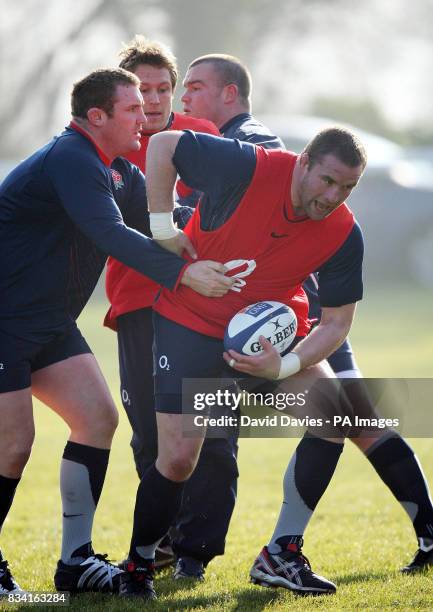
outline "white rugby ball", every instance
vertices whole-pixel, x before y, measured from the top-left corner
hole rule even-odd
[[[244,308],[234,315],[227,326],[224,338],[224,347],[226,351],[230,349],[246,355],[258,355],[263,349],[258,339],[262,335],[268,339],[281,355],[288,348],[296,336],[297,326],[297,319],[293,310],[285,304],[275,301],[261,301]]]

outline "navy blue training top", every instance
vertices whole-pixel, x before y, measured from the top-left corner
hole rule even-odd
[[[242,141],[262,146],[268,149],[273,149],[277,148],[286,149],[281,139],[272,133],[268,128],[249,113],[242,113],[233,117],[220,128],[220,132],[225,138],[238,139]]]
[[[70,127],[18,165],[0,185],[0,329],[10,334],[36,342],[46,342],[68,329],[89,298],[101,272],[108,254],[169,288],[174,287],[185,261],[162,248],[139,232],[125,225],[129,223],[145,233],[149,232],[144,177],[139,169],[123,158],[116,159],[110,168],[91,140],[83,134]]]
[[[205,193],[199,203],[200,209],[201,229],[205,231],[215,230],[228,220],[237,208],[252,179],[256,163],[255,145],[245,142],[185,131],[176,148],[173,159],[174,164],[179,174],[186,184]],[[362,299],[363,287],[362,279],[363,237],[359,225],[355,222],[354,226],[346,240],[333,256],[329,259],[316,271],[319,275],[319,299],[321,307],[336,307],[356,302]]]

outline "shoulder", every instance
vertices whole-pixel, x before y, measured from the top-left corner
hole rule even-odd
[[[178,113],[174,113],[174,117],[170,129],[175,130],[180,130],[189,129],[198,132],[208,133],[216,135],[220,135],[219,131],[215,124],[208,120],[204,119],[199,119]]]
[[[352,215],[353,220],[345,239],[335,253],[326,261],[322,267],[324,269],[347,269],[362,264],[364,249],[364,241],[362,231],[358,223]],[[348,213],[352,214],[350,209]]]
[[[67,183],[70,187],[80,182],[86,182],[96,174],[103,173],[108,176],[105,166],[99,158],[94,147],[80,135],[67,128],[64,132],[54,138],[20,163],[10,174],[7,181],[8,186],[17,181],[22,185],[22,181],[36,180],[44,183],[48,181],[54,184]]]
[[[279,148],[284,149],[284,144],[270,129],[259,121],[253,116],[247,113],[237,116],[230,122],[227,124],[227,128],[223,130],[225,138],[234,138],[263,146],[267,148]]]
[[[56,167],[64,165],[66,171],[72,165],[74,169],[81,166],[88,170],[93,167],[103,168],[104,164],[98,155],[96,150],[92,143],[85,137],[71,129],[67,129],[55,138],[50,149],[47,153],[47,160],[51,165]]]
[[[279,168],[284,171],[286,171],[291,175],[294,166],[298,157],[298,155],[285,149],[271,148],[261,145],[257,145],[252,148],[256,151],[257,163],[265,168],[268,167],[275,168]],[[255,143],[251,143],[248,141],[243,141],[244,146],[251,146]]]
[[[80,187],[86,189],[110,189],[110,169],[101,158],[92,142],[82,135],[71,130],[67,130],[59,136],[54,145],[47,154],[43,166],[43,172],[56,187],[62,191],[66,188],[76,192]]]
[[[340,214],[338,215],[340,223],[336,224],[338,229],[343,223],[347,230],[347,236],[342,246],[349,246],[352,248],[358,248],[364,244],[362,230],[353,213],[349,207],[344,203],[337,212]],[[335,216],[337,220],[337,215],[335,215]]]
[[[212,165],[216,163],[225,167],[246,163],[255,166],[256,160],[256,148],[253,144],[243,141],[223,138],[208,134],[185,130],[177,145],[173,160],[179,160],[179,154],[187,159],[192,171],[199,166],[212,171]]]
[[[354,254],[362,254],[364,247],[364,240],[362,230],[359,224],[353,216],[353,226],[346,240],[342,246],[342,248],[346,250],[346,252],[350,251]]]
[[[338,307],[347,304],[352,304],[362,299],[363,293],[362,267],[363,257],[363,241],[361,229],[356,221],[349,234],[344,242],[334,255],[322,266],[318,269],[319,277],[319,296],[322,307]]]

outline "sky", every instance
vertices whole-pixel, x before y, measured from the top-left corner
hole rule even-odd
[[[433,91],[433,38],[431,34],[433,23],[433,0],[365,0],[358,2],[348,1],[340,3],[340,10],[325,2],[317,2],[308,9],[308,25],[301,31],[290,35],[287,24],[290,17],[290,9],[275,29],[266,36],[265,50],[256,67],[256,74],[264,91],[278,80],[283,93],[277,96],[279,101],[288,100],[291,107],[302,108],[316,95],[360,99],[367,97],[376,103],[387,121],[395,128],[406,128],[415,123],[433,123],[433,107],[431,103]],[[279,70],[275,75],[270,67],[277,57]],[[281,49],[281,39],[287,40],[286,48]],[[260,104],[266,94],[261,93]]]
[[[200,17],[199,24],[191,7],[197,0],[21,0],[0,0],[0,70],[6,95],[0,97],[0,125],[5,149],[20,151],[27,145],[36,147],[65,125],[69,114],[69,93],[73,83],[94,68],[117,64],[120,44],[141,33],[169,44],[182,60],[185,50],[196,55],[217,51],[237,54],[250,68],[253,78],[253,107],[256,114],[308,114],[317,109],[317,98],[333,99],[333,104],[358,105],[368,101],[377,106],[386,123],[395,131],[417,128],[433,134],[433,39],[431,32],[433,21],[433,0],[288,0],[284,2],[236,0],[230,4],[232,12],[230,23],[221,0],[216,6],[212,0],[201,0],[200,7],[209,5],[209,19]],[[179,34],[180,24],[173,23],[173,10],[181,2],[185,10],[182,39]],[[279,4],[279,13],[246,11],[244,7],[275,7]],[[236,24],[232,39],[226,35],[232,23]],[[181,84],[176,94],[177,101],[182,93]]]

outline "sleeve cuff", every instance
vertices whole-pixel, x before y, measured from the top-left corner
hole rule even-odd
[[[193,262],[188,262],[190,263],[186,263],[180,271],[180,272],[175,285],[172,290],[174,291],[178,291],[177,290],[180,285],[184,274],[186,270]]]

